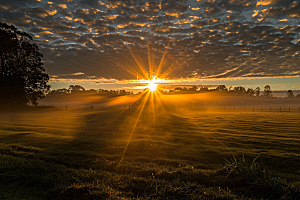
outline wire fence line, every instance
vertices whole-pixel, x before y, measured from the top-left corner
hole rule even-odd
[[[46,104],[41,104],[38,106],[43,107],[54,107],[59,109],[70,110],[108,110],[125,109],[134,109],[138,107],[135,105],[115,105],[111,106],[103,105],[70,105],[66,104],[68,105]]]
[[[217,111],[221,111],[240,112],[300,112],[300,107],[294,106],[209,106],[205,108],[202,106],[188,106],[188,109],[193,110],[198,110]]]
[[[227,112],[300,112],[300,107],[296,106],[195,106],[197,105],[191,106],[176,105],[172,107],[174,110],[179,109],[186,109],[196,111],[211,111],[222,112],[220,111]],[[48,104],[50,105],[40,105],[38,106],[47,107],[54,107],[59,109],[70,110],[113,110],[126,109],[130,110],[131,109],[135,109],[139,107],[138,105],[114,105],[110,106],[104,105],[54,105]]]

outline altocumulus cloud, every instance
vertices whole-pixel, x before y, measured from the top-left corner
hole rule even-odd
[[[71,0],[0,0],[0,21],[15,25],[20,29],[33,35],[36,42],[44,55],[44,64],[47,71],[52,77],[70,79],[88,79],[92,77],[96,79],[132,79],[138,74],[142,77],[146,77],[148,69],[157,70],[171,79],[182,78],[200,79],[219,78],[261,77],[295,76],[300,75],[300,71],[298,66],[300,55],[300,2],[293,0],[162,0]]]

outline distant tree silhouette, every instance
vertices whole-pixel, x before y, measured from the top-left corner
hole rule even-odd
[[[178,87],[177,87],[173,90],[176,92],[181,92],[183,89],[184,88]]]
[[[248,88],[246,92],[246,95],[250,96],[254,96],[255,94],[255,90],[251,89],[253,88]]]
[[[260,93],[260,88],[258,87],[254,90],[255,92],[255,96],[258,97],[259,97]]]
[[[109,91],[104,89],[99,89],[98,92],[101,93],[109,93]]]
[[[70,85],[69,88],[69,90],[72,94],[80,92],[85,92],[86,91],[85,88],[79,85]]]
[[[206,87],[202,87],[198,90],[201,92],[208,92],[210,90]]]
[[[293,91],[292,90],[288,90],[287,93],[287,97],[289,98],[293,98],[294,96]]]
[[[46,95],[49,96],[59,96],[66,95],[70,94],[70,91],[68,89],[64,88],[61,89],[51,90],[51,92]]]
[[[97,93],[97,90],[95,89],[90,89],[85,92],[92,93]]]
[[[216,90],[219,91],[228,91],[225,85],[221,85],[217,86]]]
[[[264,88],[264,94],[262,94],[266,97],[271,97],[272,95],[272,91],[270,86],[268,85],[267,84]]]
[[[236,95],[242,95],[246,93],[246,89],[244,87],[240,86],[236,87],[235,86],[233,90]]]
[[[37,99],[44,97],[45,93],[49,91],[50,86],[47,83],[50,77],[45,72],[45,70],[42,66],[43,64],[41,60],[42,54],[40,53],[37,45],[31,42],[33,38],[28,34],[18,30],[13,25],[9,25],[0,22],[0,107],[11,108],[17,106],[23,106],[29,103],[37,106]]]
[[[126,95],[127,93],[124,89],[119,91],[119,95]]]
[[[191,86],[193,87],[188,90],[196,92],[198,89],[199,88],[195,86]]]

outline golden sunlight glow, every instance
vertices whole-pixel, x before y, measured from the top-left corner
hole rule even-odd
[[[150,89],[149,90],[153,92],[154,91],[157,89],[157,84],[153,83],[151,83],[146,87]]]
[[[139,89],[149,89],[149,91],[153,92],[158,90],[159,85],[162,84],[166,83],[166,80],[164,79],[158,78],[157,79],[154,75],[153,78],[149,80],[145,80],[145,79],[138,80],[138,83],[145,84],[142,86],[137,86],[134,88]]]

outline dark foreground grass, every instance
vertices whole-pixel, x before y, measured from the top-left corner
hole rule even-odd
[[[137,115],[136,111],[104,111],[86,112],[56,111],[3,114],[0,118],[0,199],[185,199],[300,199],[299,184],[300,171],[299,152],[299,118],[298,114],[280,113],[280,117],[275,114],[203,113],[187,111],[167,113],[161,112],[154,117],[150,115],[142,115],[136,128],[132,133]],[[130,142],[127,142],[133,132]]]

